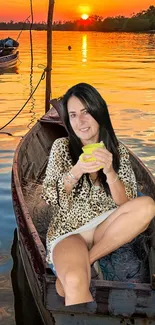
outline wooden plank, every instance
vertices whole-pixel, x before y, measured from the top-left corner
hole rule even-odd
[[[107,288],[118,289],[116,288],[120,289],[137,290],[148,291],[152,291],[151,286],[150,284],[146,283],[142,283],[126,282],[114,281],[100,280],[96,280],[92,279],[91,283],[91,287],[100,288],[101,290]],[[45,281],[47,285],[54,284],[55,282],[56,277],[48,274],[47,273],[44,277],[44,281]]]
[[[95,301],[91,303],[80,304],[78,305],[68,306],[66,307],[64,303],[64,298],[61,297],[56,293],[55,286],[54,284],[49,287],[48,285],[46,288],[46,293],[44,296],[44,302],[45,308],[51,312],[53,315],[53,312],[75,313],[78,314],[82,313],[90,314],[92,315],[96,313],[97,305]]]
[[[151,247],[149,256],[149,260],[150,276],[152,289],[155,290],[155,249],[152,247]]]
[[[42,293],[38,285],[38,280],[35,273],[33,268],[31,264],[31,260],[28,252],[22,241],[22,238],[20,238],[19,244],[20,256],[21,256],[24,269],[30,288],[31,291],[37,306],[39,312],[45,325],[55,325],[55,322],[52,316],[49,312],[50,311],[46,310],[43,304],[43,298]]]
[[[25,176],[27,171],[29,167],[29,163],[25,154],[24,152],[23,155],[21,162],[21,165],[19,171],[19,176],[20,180],[22,180],[24,176]]]
[[[93,315],[80,314],[76,315],[72,313],[73,314],[57,313],[53,313],[56,325],[122,325],[149,325],[155,325],[155,320],[151,320],[144,318],[130,317],[132,318],[116,317],[112,317],[108,315],[101,316],[97,315]]]
[[[151,222],[150,226],[151,232],[151,245],[155,250],[155,217]]]
[[[50,105],[51,87],[51,77],[52,59],[52,24],[53,16],[54,4],[54,0],[49,0],[48,10],[47,25],[47,60],[46,77],[46,89],[45,106],[45,111],[47,112],[49,109]]]
[[[35,166],[33,161],[30,165],[29,163],[29,168],[27,169],[25,174],[24,175],[24,181],[27,181],[34,178],[34,166]]]
[[[96,280],[92,280],[91,285],[91,290],[95,299],[94,303],[83,304],[72,306],[65,307],[63,298],[59,297],[55,290],[55,277],[47,275],[44,279],[45,282],[44,287],[44,301],[46,308],[52,312],[65,312],[67,311],[71,313],[84,313],[93,315],[98,314],[106,315],[108,314],[118,316],[130,317],[136,314],[140,316],[146,316],[150,318],[155,317],[155,291],[152,290],[150,284],[132,283],[128,283]]]

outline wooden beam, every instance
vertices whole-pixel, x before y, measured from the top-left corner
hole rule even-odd
[[[52,24],[53,16],[54,4],[54,0],[49,0],[48,14],[47,21],[47,64],[46,81],[46,89],[45,106],[45,114],[50,108],[50,103],[49,103],[51,95],[51,78],[52,60]]]
[[[151,246],[149,257],[149,261],[150,275],[151,285],[153,290],[155,290],[155,249],[152,247]]]

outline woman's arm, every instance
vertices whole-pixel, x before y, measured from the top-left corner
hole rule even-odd
[[[85,162],[78,160],[76,164],[73,167],[71,158],[69,154],[68,139],[66,138],[60,138],[55,140],[52,146],[46,170],[45,177],[43,183],[42,198],[49,204],[58,204],[58,200],[60,205],[64,209],[68,209],[70,205],[69,201],[72,201],[74,188],[83,174],[95,172],[98,170],[99,162]]]
[[[117,205],[120,205],[131,199],[135,198],[137,195],[137,184],[135,175],[130,162],[129,153],[125,146],[121,144],[119,144],[120,164],[118,172],[118,178],[117,180],[117,175],[114,170],[112,172],[108,173],[107,174],[107,182],[109,186],[111,193],[112,196]]]
[[[64,209],[68,209],[69,207],[69,202],[70,198],[72,201],[72,194],[73,184],[70,188],[70,192],[68,194],[65,187],[64,180],[65,176],[68,171],[70,165],[71,166],[72,164],[71,159],[69,156],[68,139],[66,138],[62,138],[55,140],[52,146],[47,166],[44,180],[43,181],[42,197],[48,204],[57,205],[59,201],[60,206],[64,208]],[[69,182],[67,185],[71,186],[70,185]]]
[[[68,194],[72,191],[73,188],[79,180],[83,174],[90,174],[90,175],[95,173],[98,171],[100,164],[98,161],[89,162],[85,162],[85,160],[82,160],[81,162],[80,158],[75,165],[72,168],[64,177],[64,183],[65,189]],[[85,157],[89,158],[92,156],[88,155],[85,155]]]
[[[113,199],[117,205],[121,205],[131,199],[137,196],[137,187],[135,175],[130,162],[128,150],[121,144],[119,144],[119,148],[118,146],[120,157],[120,167],[119,165],[118,176],[116,173],[113,168],[113,163],[112,165],[113,158],[111,153],[106,149],[101,149],[103,148],[98,149],[95,153],[96,158],[101,161],[104,165],[104,167],[103,172],[106,174],[107,178],[107,182],[109,186],[111,194]]]
[[[64,187],[67,194],[71,193],[71,192],[74,187],[78,182],[82,175],[82,173],[77,164],[76,165],[72,167],[70,171],[64,175]]]
[[[118,178],[118,176],[114,170],[106,174],[107,178],[107,182],[109,186],[112,197],[116,204],[119,206],[128,201],[129,199],[126,194],[125,190],[125,186],[122,181]]]

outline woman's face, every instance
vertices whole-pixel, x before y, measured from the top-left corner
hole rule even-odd
[[[85,145],[91,143],[95,143],[99,141],[99,125],[95,119],[88,113],[86,108],[77,97],[73,96],[68,100],[67,108],[68,106],[68,111],[70,123],[76,135],[81,141],[83,145]]]

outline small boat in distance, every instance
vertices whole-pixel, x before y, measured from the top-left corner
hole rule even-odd
[[[12,67],[16,66],[19,54],[19,50],[18,52],[17,50],[19,46],[19,43],[15,40],[9,37],[8,38],[2,39],[0,41],[0,70],[3,70],[3,72],[7,69],[11,67]]]
[[[7,69],[13,67],[17,64],[18,57],[19,55],[19,51],[18,51],[15,53],[4,56],[1,56],[0,59],[0,68],[1,70],[4,69],[2,70]]]
[[[19,43],[15,40],[9,37],[8,38],[2,39],[0,41],[0,57],[10,55],[8,54],[12,54],[16,53],[18,46],[19,48]]]

